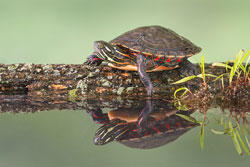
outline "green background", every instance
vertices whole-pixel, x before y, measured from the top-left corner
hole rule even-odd
[[[0,0],[0,63],[18,63],[22,62],[45,63],[82,63],[85,59],[93,50],[93,41],[98,40],[104,40],[108,41],[126,31],[140,26],[151,25],[159,25],[170,28],[192,41],[203,49],[200,55],[204,53],[207,62],[216,61],[225,61],[234,58],[240,49],[249,49],[250,37],[250,20],[250,2],[247,0],[176,0]],[[199,60],[201,58],[196,56]]]
[[[197,57],[198,60],[204,53],[206,62],[223,61],[233,59],[240,49],[249,49],[250,37],[250,1],[230,0],[122,0],[0,0],[0,63],[21,63],[25,62],[40,63],[71,63],[78,64],[84,62],[86,58],[93,50],[93,40],[104,40],[108,41],[126,31],[140,26],[151,25],[159,25],[170,28],[187,38],[204,49]],[[244,167],[249,165],[250,161],[248,155],[238,156],[231,139],[227,136],[217,137],[207,130],[205,136],[205,149],[201,152],[199,142],[199,128],[194,129],[181,137],[175,142],[154,150],[136,150],[114,143],[101,147],[93,146],[93,136],[95,131],[99,126],[93,123],[91,119],[85,111],[52,111],[33,114],[12,114],[6,113],[0,115],[0,166],[7,167],[40,167],[49,166],[53,167],[84,166],[98,166],[102,167],[111,166],[188,166],[233,166]]]

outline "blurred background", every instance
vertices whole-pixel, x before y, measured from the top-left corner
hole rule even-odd
[[[98,40],[104,40],[108,41],[125,32],[140,26],[153,25],[159,25],[170,28],[204,49],[197,57],[198,61],[204,53],[206,62],[225,61],[233,59],[241,48],[250,50],[250,0],[244,0],[112,0],[0,0],[0,63],[23,63],[27,62],[38,63],[66,63],[81,64],[93,50],[93,41]],[[94,124],[85,111],[54,111],[32,114],[13,114],[5,113],[0,115],[0,166],[7,167],[40,167],[89,166],[98,166],[102,167],[109,166],[179,166],[236,166],[241,167],[249,165],[249,157],[238,155],[231,141],[227,136],[218,138],[205,134],[205,148],[201,152],[199,142],[199,128],[192,130],[172,144],[153,150],[138,150],[125,147],[117,143],[112,143],[103,147],[93,146],[93,139],[94,132],[99,126]]]
[[[159,25],[170,28],[190,40],[197,45],[203,48],[202,54],[206,55],[206,62],[223,61],[233,59],[240,49],[249,49],[250,37],[250,23],[249,19],[250,15],[250,2],[247,0],[236,1],[236,0],[154,0],[70,0],[0,0],[0,63],[18,63],[22,62],[45,63],[82,63],[85,59],[93,50],[93,41],[98,40],[104,40],[108,41],[125,32],[140,26],[151,25]],[[199,60],[201,58],[196,56]]]

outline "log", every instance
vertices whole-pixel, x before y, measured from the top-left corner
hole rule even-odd
[[[186,98],[181,100],[182,103],[193,108],[209,108],[216,105],[223,106],[227,106],[234,105],[236,108],[250,105],[250,100],[249,78],[245,83],[243,76],[233,79],[233,87],[229,88],[229,79],[226,74],[223,78],[223,84],[221,79],[214,81],[215,78],[207,76],[205,86],[202,78],[196,78],[181,84],[171,84],[185,77],[178,68],[170,71],[155,72],[149,73],[150,78],[154,85],[155,94],[151,97],[146,97],[146,88],[142,84],[137,73],[138,72],[124,71],[109,67],[105,64],[97,67],[90,67],[85,65],[73,64],[38,64],[26,63],[24,64],[0,64],[0,105],[12,95],[25,97],[33,101],[41,102],[45,104],[71,104],[81,101],[92,100],[101,101],[102,103],[122,100],[149,99],[147,98],[156,99],[176,100],[173,93],[178,89],[184,87],[190,92],[186,94]],[[205,70],[206,74],[210,74],[218,76],[224,73],[228,73],[225,68],[212,66],[212,64],[205,64]],[[118,105],[106,105],[106,107],[114,107]],[[78,109],[73,104],[73,108]]]

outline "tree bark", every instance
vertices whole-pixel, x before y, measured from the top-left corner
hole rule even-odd
[[[173,100],[175,91],[180,88],[185,87],[188,89],[187,98],[180,101],[190,106],[199,108],[205,106],[220,105],[225,106],[233,104],[237,106],[248,106],[250,100],[249,77],[245,83],[243,76],[233,79],[232,88],[229,87],[229,78],[227,74],[223,78],[223,83],[221,79],[214,81],[215,78],[207,76],[205,82],[200,78],[196,78],[181,84],[171,84],[185,77],[181,72],[180,69],[176,69],[168,71],[156,72],[149,73],[149,76],[154,85],[154,95],[151,97],[147,97],[146,89],[139,79],[137,72],[123,71],[106,66],[105,64],[97,67],[91,67],[83,65],[73,64],[35,64],[28,63],[24,64],[0,64],[0,104],[6,103],[6,99],[11,99],[10,96],[14,94],[16,98],[24,97],[30,101],[44,102],[48,104],[71,104],[81,100],[98,100],[102,102],[119,101],[119,99],[125,100],[140,99],[160,99]],[[217,67],[213,67],[212,64],[205,64],[205,73],[218,76],[224,73],[228,73],[225,68]],[[77,109],[77,107],[73,105],[73,108]]]

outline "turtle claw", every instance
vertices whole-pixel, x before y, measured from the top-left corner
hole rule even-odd
[[[102,63],[103,59],[102,61],[97,55],[93,54],[92,55],[91,54],[83,64],[85,65],[92,66],[98,66]]]

